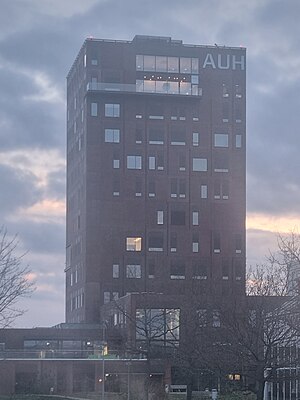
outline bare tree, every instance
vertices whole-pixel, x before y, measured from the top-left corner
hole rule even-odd
[[[3,226],[0,230],[0,327],[7,327],[18,317],[22,315],[25,311],[16,306],[19,299],[29,295],[34,291],[34,286],[33,282],[29,281],[28,276],[30,272],[28,266],[23,263],[24,254],[18,254],[18,243],[17,236],[9,237],[5,228]]]

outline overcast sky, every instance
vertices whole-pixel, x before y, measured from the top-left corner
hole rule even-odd
[[[10,233],[18,233],[21,247],[29,251],[26,257],[38,288],[31,298],[21,303],[29,311],[16,322],[17,326],[47,326],[64,321],[65,203],[65,108],[65,77],[85,38],[89,37],[131,40],[137,34],[167,36],[192,44],[215,44],[247,47],[247,189],[248,263],[254,264],[275,247],[275,232],[286,232],[298,226],[300,221],[299,147],[300,143],[300,4],[298,0],[70,0],[0,0],[0,225],[4,224]]]

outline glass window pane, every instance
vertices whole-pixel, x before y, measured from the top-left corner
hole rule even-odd
[[[199,158],[193,158],[193,171],[207,171],[207,159]]]
[[[196,73],[196,75],[199,71],[199,67],[198,64],[199,66],[198,58],[192,58],[192,73]]]
[[[119,264],[113,264],[113,278],[119,278]]]
[[[191,58],[185,58],[181,57],[180,60],[180,72],[183,73],[191,73]]]
[[[207,198],[208,195],[207,190],[207,185],[201,185],[201,198]]]
[[[136,80],[136,91],[139,92],[143,92],[144,90],[144,81],[142,80]]]
[[[228,147],[228,134],[215,134],[214,137],[214,146],[217,147]]]
[[[165,56],[156,56],[156,71],[159,72],[166,72],[167,70],[167,57]]]
[[[144,59],[144,70],[147,71],[155,71],[155,56],[146,56],[145,54]]]
[[[238,134],[237,136],[236,134],[236,141],[235,146],[236,144],[236,148],[241,148],[242,146],[242,135]]]
[[[168,72],[172,72],[176,73],[179,72],[179,58],[177,57],[168,57]]]
[[[191,95],[191,83],[187,82],[180,82],[180,94],[187,95]]]
[[[144,56],[142,55],[136,55],[136,70],[143,70],[144,68]]]
[[[126,250],[129,251],[141,251],[142,238],[140,237],[127,237],[126,240]]]
[[[155,92],[155,81],[145,80],[144,83],[144,92]]]
[[[177,82],[168,82],[168,93],[171,94],[178,94],[179,92],[179,83]]]
[[[163,211],[157,211],[157,224],[159,225],[163,225]]]
[[[97,103],[91,103],[91,116],[97,116],[98,114],[98,107]]]
[[[120,115],[120,104],[105,104],[105,116],[108,117],[119,117]]]

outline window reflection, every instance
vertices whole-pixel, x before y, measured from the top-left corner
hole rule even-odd
[[[159,72],[166,72],[167,70],[167,57],[165,56],[156,56],[156,71]]]
[[[179,58],[177,57],[168,57],[168,72],[179,72]]]
[[[191,73],[191,58],[180,58],[180,72],[183,73]]]
[[[155,71],[155,56],[146,56],[145,54],[144,59],[144,70],[147,71]]]

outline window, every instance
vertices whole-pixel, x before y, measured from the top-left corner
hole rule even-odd
[[[207,159],[203,158],[193,158],[193,171],[196,171],[203,172],[207,171]]]
[[[199,225],[199,213],[198,211],[194,211],[193,213],[192,211],[192,225]]]
[[[159,128],[150,128],[149,131],[149,144],[164,144],[164,130]]]
[[[162,211],[157,211],[157,224],[159,225],[163,225],[164,221],[164,212]]]
[[[235,87],[235,97],[238,98],[242,98],[242,90],[240,85],[236,84]]]
[[[173,261],[171,261],[170,276],[171,279],[185,279],[185,266],[183,262],[184,261],[175,260]]]
[[[207,199],[208,195],[208,189],[207,185],[201,185],[200,188],[200,197],[203,199]]]
[[[96,66],[98,65],[98,60],[94,58],[95,59],[91,59],[91,65]]]
[[[136,129],[136,131],[135,140],[136,144],[141,144],[142,142],[143,134],[143,130],[141,129]]]
[[[198,75],[192,75],[191,78],[191,83],[194,84],[198,84],[199,83],[199,79]]]
[[[242,259],[236,259],[234,262],[234,270],[235,278],[237,281],[241,280],[244,274],[243,261]]]
[[[229,97],[228,85],[227,87],[227,85],[223,83],[222,87],[222,91],[223,97]]]
[[[104,304],[106,304],[110,302],[110,292],[106,291],[104,293]]]
[[[119,264],[113,264],[112,275],[113,273],[113,278],[119,278]]]
[[[164,158],[163,153],[161,153],[159,152],[157,156],[157,170],[164,170]]]
[[[217,172],[228,172],[229,170],[229,161],[228,154],[226,153],[216,153],[214,156],[214,171]]]
[[[229,278],[229,261],[226,257],[226,259],[222,259],[222,279],[224,280],[228,280]]]
[[[119,196],[120,192],[120,181],[118,177],[115,177],[113,180],[113,196]]]
[[[174,225],[181,226],[185,225],[185,211],[171,211],[171,225]]]
[[[240,234],[235,234],[235,253],[237,254],[241,254],[242,252],[242,235]]]
[[[221,326],[220,313],[218,310],[213,310],[212,317],[212,326],[216,328],[219,328]]]
[[[148,263],[148,278],[154,278],[155,274],[155,262],[154,260],[150,260]]]
[[[229,182],[227,181],[222,181],[216,180],[214,184],[214,199],[220,199],[227,200],[229,197]]]
[[[108,117],[120,117],[120,104],[105,104],[105,116]]]
[[[235,136],[235,147],[237,148],[241,148],[242,146],[242,135],[238,134]]]
[[[171,131],[171,145],[185,145],[186,143],[186,135],[185,131],[181,130],[178,130],[173,128]]]
[[[150,180],[148,183],[148,197],[155,197],[156,193],[155,188],[155,182],[154,180]]]
[[[177,235],[174,231],[172,234],[171,232],[170,239],[170,251],[172,252],[176,252],[177,250]]]
[[[216,253],[220,253],[221,251],[221,238],[219,233],[215,232],[213,235],[213,252]]]
[[[193,146],[199,146],[199,134],[198,132],[194,132],[192,137],[193,141]]]
[[[186,73],[190,74],[191,72],[191,58],[180,57],[180,72],[182,73]]]
[[[206,262],[203,260],[199,260],[198,262],[193,265],[193,279],[206,280],[207,278],[207,262]]]
[[[127,169],[142,169],[142,157],[140,156],[127,156]]]
[[[155,170],[155,161],[156,161],[154,156],[150,156],[148,159],[149,163],[148,162],[149,170]]]
[[[223,134],[219,133],[214,135],[214,146],[217,147],[228,147],[228,134]]]
[[[223,122],[229,122],[229,104],[227,101],[223,103],[222,108],[222,118]]]
[[[199,237],[198,233],[193,233],[192,240],[192,252],[195,253],[199,252]]]
[[[177,198],[177,197],[181,198],[185,198],[186,196],[186,181],[183,179],[177,180],[179,179],[174,178],[172,179],[171,180],[171,198]]]
[[[156,232],[158,233],[151,233],[149,234],[148,245],[148,250],[151,251],[156,251],[160,252],[163,251],[163,234],[160,232]]]
[[[126,265],[126,278],[133,278],[133,279],[137,278],[137,279],[141,278],[142,274],[141,267],[141,265],[135,264],[128,264],[130,265]]]
[[[135,196],[137,197],[141,197],[142,195],[142,180],[140,179],[136,179],[135,184]]]
[[[112,300],[115,301],[119,298],[119,293],[117,292],[113,292],[112,295]]]
[[[118,129],[105,129],[105,142],[110,143],[119,143],[120,141],[120,130]]]
[[[186,157],[185,153],[179,153],[178,157],[179,161],[179,171],[185,171],[186,169]]]
[[[141,251],[142,247],[142,238],[140,237],[127,237],[126,240],[126,250],[129,251]]]
[[[120,160],[118,159],[113,159],[113,168],[115,169],[119,169],[120,167]]]
[[[98,104],[96,103],[91,103],[91,116],[92,116],[96,117],[98,114]]]
[[[173,73],[179,72],[179,58],[177,57],[168,57],[168,72],[175,72]]]

